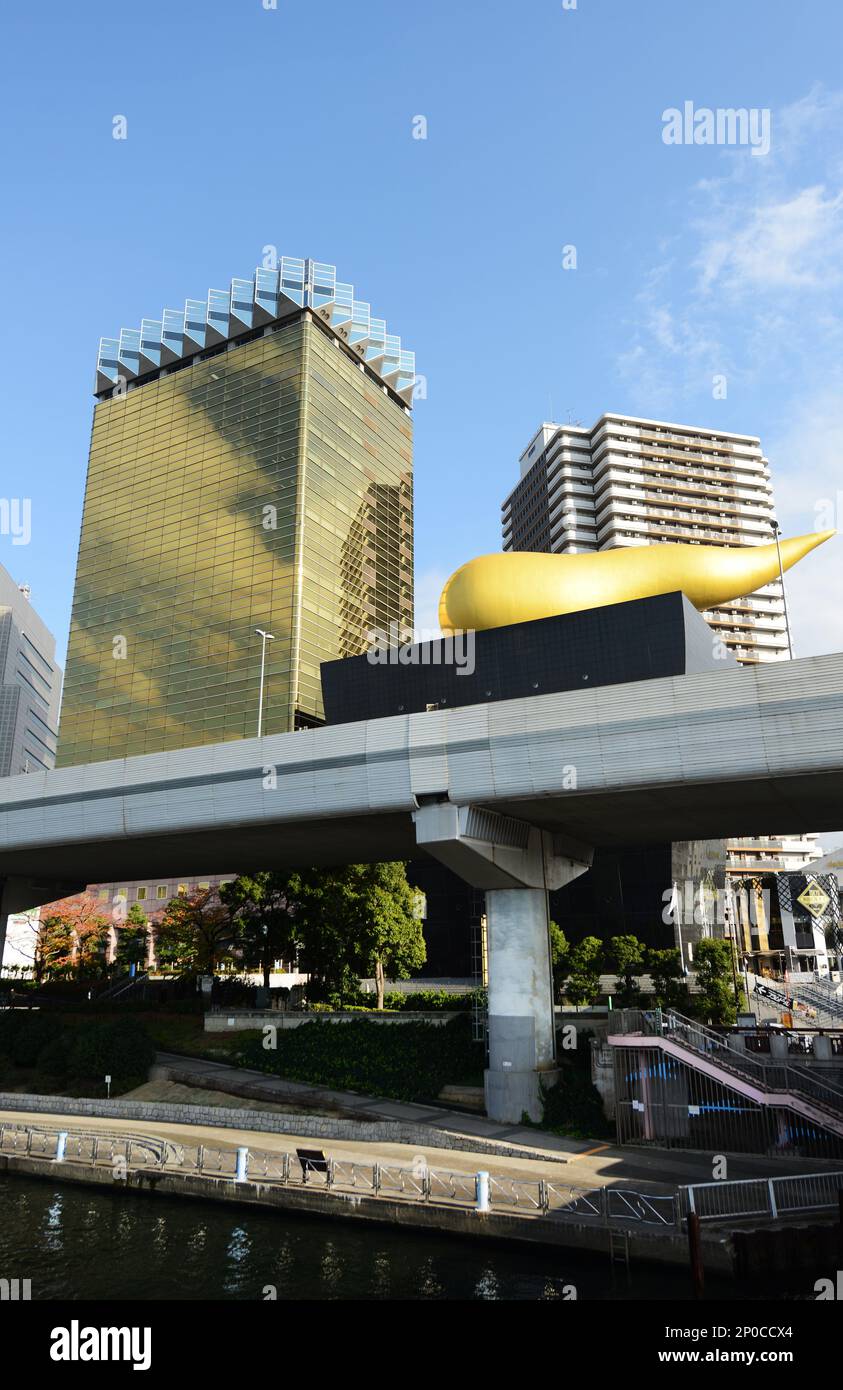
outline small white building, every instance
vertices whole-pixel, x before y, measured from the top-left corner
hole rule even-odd
[[[34,970],[35,953],[41,908],[32,911],[10,915],[7,919],[6,932],[0,968],[0,976],[5,975],[8,979],[14,971],[17,976],[31,976]]]

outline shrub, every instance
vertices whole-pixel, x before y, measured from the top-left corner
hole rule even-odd
[[[37,1058],[37,1070],[51,1080],[62,1083],[67,1079],[69,1067],[69,1055],[71,1040],[69,1034],[63,1033],[57,1036],[42,1049]]]
[[[68,1062],[68,1071],[75,1078],[100,1081],[108,1073],[114,1080],[139,1077],[144,1081],[155,1057],[155,1047],[145,1028],[134,1018],[125,1018],[111,1022],[100,1022],[82,1025],[75,1034]]]
[[[452,1011],[462,1011],[471,1009],[475,998],[475,992],[454,995],[445,991],[424,990],[412,993],[392,992],[385,995],[384,1003],[386,1009],[411,1012]]]
[[[54,1017],[37,1011],[9,1011],[0,1015],[0,1051],[15,1066],[25,1068],[35,1067],[41,1052],[61,1036],[63,1030],[60,1021]]]
[[[578,1138],[604,1138],[614,1134],[614,1129],[605,1116],[599,1094],[586,1073],[574,1064],[566,1063],[561,1067],[559,1080],[556,1086],[544,1092],[544,1113],[541,1127],[552,1132]]]
[[[238,1063],[287,1078],[408,1101],[436,1099],[443,1086],[450,1083],[481,1084],[484,1061],[484,1046],[473,1041],[470,1019],[466,1014],[441,1027],[425,1021],[389,1026],[362,1017],[341,1025],[314,1020],[291,1030],[278,1030],[276,1050],[265,1051],[260,1038],[249,1041],[237,1055]]]

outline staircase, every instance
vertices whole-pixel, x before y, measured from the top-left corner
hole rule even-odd
[[[648,1046],[656,1045],[662,1052],[704,1073],[759,1105],[788,1109],[837,1138],[843,1139],[843,1074],[839,1085],[785,1061],[764,1063],[730,1046],[728,1037],[673,1011],[622,1010],[611,1016],[609,1042],[612,1047],[634,1047],[646,1038]]]
[[[820,981],[815,981],[805,984],[796,984],[792,992],[797,1000],[807,1003],[812,1007],[832,1018],[835,1026],[843,1025],[843,999],[831,984],[827,985]]]
[[[106,1000],[113,1001],[123,998],[140,986],[148,980],[148,972],[144,971],[133,976],[127,974],[123,975],[107,989],[97,996],[97,1003]]]
[[[768,980],[755,976],[751,999],[768,1005],[780,1014],[792,1010],[792,1001],[808,1005],[817,1015],[817,1022],[820,1026],[843,1027],[843,998],[830,986],[826,987],[819,982],[794,985],[789,992],[781,983]]]

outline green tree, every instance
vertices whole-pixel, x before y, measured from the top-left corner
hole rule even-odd
[[[149,931],[148,922],[139,903],[135,902],[130,908],[124,923],[117,929],[117,961],[120,967],[127,969],[134,963],[141,970],[147,964],[149,944]]]
[[[301,893],[301,876],[296,872],[263,871],[240,876],[220,887],[219,896],[231,915],[237,947],[247,968],[262,970],[264,987],[269,987],[271,971],[276,961],[294,959],[299,943],[299,926],[297,918]]]
[[[743,992],[739,987],[736,997],[733,946],[730,940],[707,938],[696,943],[694,947],[694,966],[697,984],[700,992],[698,1004],[707,1020],[714,1024],[728,1025],[735,1023],[738,1005],[743,1001]]]
[[[568,1000],[576,1006],[595,1003],[600,993],[600,977],[603,960],[603,944],[597,937],[587,937],[571,949],[568,960],[568,976],[565,988],[565,994]]]
[[[362,869],[357,882],[357,903],[353,914],[360,940],[360,974],[373,974],[376,982],[377,1008],[383,1010],[385,978],[405,979],[426,961],[426,948],[417,903],[417,895],[407,882],[405,864],[400,862],[385,862],[356,867]]]
[[[640,986],[639,979],[644,967],[645,948],[642,942],[631,934],[613,936],[606,944],[606,965],[618,978],[616,995],[621,1007],[628,1008],[636,1006],[640,996]]]
[[[652,980],[655,1003],[663,1008],[673,1008],[678,1010],[687,1007],[688,998],[679,951],[671,948],[650,949],[646,953],[646,968]]]
[[[555,921],[549,920],[549,936],[551,964],[554,992],[554,998],[559,999],[565,978],[570,947],[564,932]]]
[[[306,968],[312,979],[308,991],[309,998],[327,998],[336,993],[342,997],[356,988],[361,975],[374,975],[377,987],[378,1007],[382,1009],[385,977],[405,978],[425,961],[426,951],[414,893],[407,882],[404,863],[380,863],[368,865],[352,865],[336,870],[312,869],[301,873],[296,913],[299,939],[302,945]]]
[[[51,914],[41,917],[36,958],[35,976],[37,980],[48,979],[72,978],[75,968],[74,962],[75,934],[72,924],[62,916]]]
[[[214,974],[220,966],[233,958],[233,934],[231,917],[227,906],[221,902],[217,889],[196,889],[193,893],[175,897],[169,903],[157,931],[157,955],[159,964],[185,975]]]

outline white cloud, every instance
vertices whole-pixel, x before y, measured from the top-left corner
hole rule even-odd
[[[689,192],[689,208],[660,239],[658,262],[644,272],[634,301],[632,332],[616,363],[621,375],[634,389],[641,414],[662,412],[675,419],[686,398],[699,402],[714,374],[725,373],[731,391],[746,385],[764,402],[765,416],[737,427],[761,432],[770,459],[779,518],[785,534],[799,534],[834,525],[843,529],[843,95],[818,87],[773,116],[773,151],[764,159],[753,159],[747,150],[723,150],[723,175],[698,182]],[[837,536],[790,571],[786,579],[796,656],[843,651],[843,537]]]
[[[731,225],[721,232],[722,218],[718,223],[718,228],[703,245],[697,259],[700,276],[700,289],[705,292],[716,290],[738,296],[759,291],[827,288],[841,281],[840,261],[843,250],[843,192],[831,196],[822,185],[801,190],[793,196],[747,209],[737,209]]]
[[[843,392],[830,387],[799,404],[786,431],[770,441],[769,453],[774,473],[779,520],[785,534],[793,535],[836,526],[839,534],[804,559],[785,576],[795,657],[843,651],[843,605],[840,598],[843,579]]]
[[[843,276],[843,93],[818,88],[775,115],[773,151],[764,159],[754,159],[748,150],[723,149],[723,175],[699,181],[688,190],[688,209],[659,247],[660,260],[646,272],[633,302],[629,338],[616,360],[621,378],[634,385],[642,403],[680,402],[683,395],[706,393],[711,375],[725,374],[731,384],[763,382],[769,375],[787,373],[789,387],[809,366],[816,377],[837,364],[843,342],[843,306],[839,292]]]

